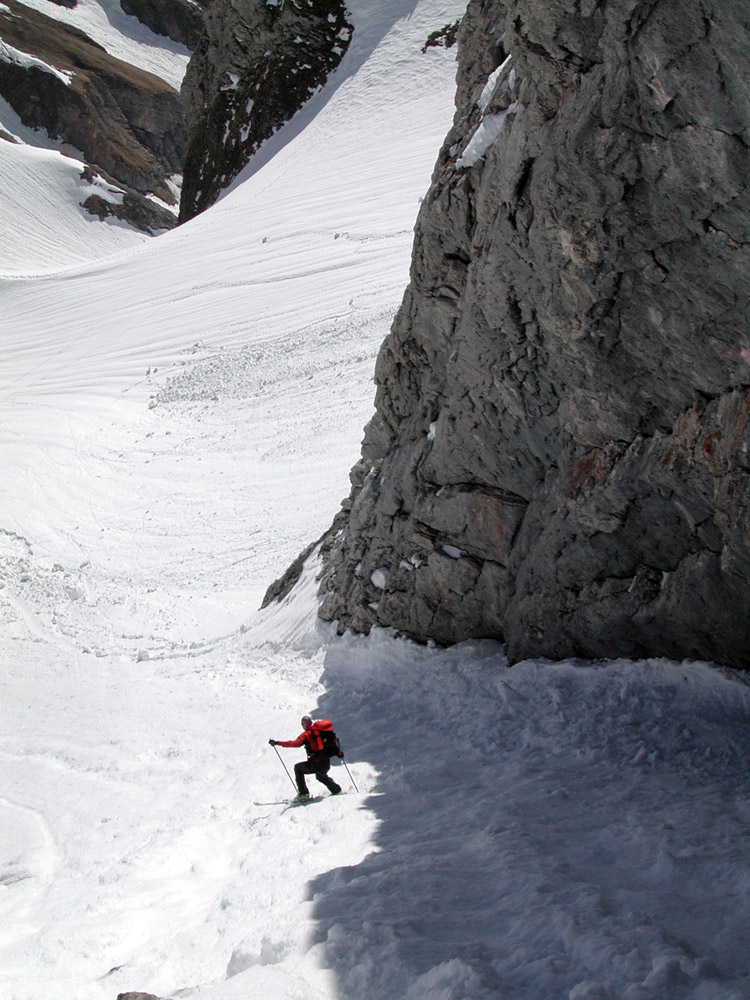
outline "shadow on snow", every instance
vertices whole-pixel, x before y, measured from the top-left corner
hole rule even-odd
[[[380,632],[365,639],[348,635],[333,643],[327,653],[318,716],[333,718],[356,780],[356,760],[368,760],[381,775],[364,805],[379,821],[372,852],[361,864],[328,872],[313,881],[315,936],[336,976],[341,1000],[632,1000],[738,999],[750,976],[750,957],[742,944],[750,914],[750,870],[746,850],[748,771],[743,759],[750,716],[750,688],[739,676],[703,664],[527,662],[508,669],[501,647],[489,642],[465,643],[447,650],[420,647]],[[346,771],[333,772],[346,788]]]

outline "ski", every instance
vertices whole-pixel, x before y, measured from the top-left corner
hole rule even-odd
[[[257,806],[286,805],[305,805],[313,802],[317,802],[329,797],[334,798],[346,794],[343,790],[336,796],[312,796],[308,799],[303,801],[298,801],[293,798],[285,798],[277,800],[261,801],[254,801],[252,805]]]
[[[264,801],[255,801],[252,803],[256,806],[285,805],[305,805],[319,800],[323,797],[317,796],[319,797],[312,797],[303,801],[297,801],[292,798],[286,798],[278,800]]]

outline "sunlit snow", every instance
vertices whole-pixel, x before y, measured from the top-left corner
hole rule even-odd
[[[1,1000],[112,1000],[126,990],[194,1000],[744,1000],[750,995],[747,753],[750,691],[743,675],[701,663],[507,663],[498,644],[476,641],[445,650],[417,646],[386,633],[339,637],[316,617],[314,560],[290,599],[258,612],[265,588],[330,523],[348,487],[364,424],[372,413],[374,359],[407,284],[413,223],[453,112],[455,50],[421,49],[428,34],[461,16],[463,3],[438,0],[350,0],[355,39],[332,83],[272,143],[214,208],[173,232],[69,267],[61,235],[42,275],[0,279],[0,934]],[[293,795],[289,778],[267,740],[296,737],[306,712],[335,721],[358,792],[341,766],[334,772],[347,794],[301,806],[253,806]],[[10,224],[21,233],[33,203],[15,191]],[[59,159],[36,166],[39,191],[52,171],[65,173]],[[49,219],[58,235],[70,232],[68,215]],[[301,753],[283,750],[289,768]]]

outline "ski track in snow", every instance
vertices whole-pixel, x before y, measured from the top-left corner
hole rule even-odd
[[[452,53],[417,54],[428,34],[462,14],[463,4],[427,0],[350,1],[359,39],[339,77],[212,210],[173,233],[74,269],[53,248],[42,277],[0,281],[0,719],[0,997],[6,1000],[108,1000],[134,989],[189,1000],[310,1000],[746,1000],[750,996],[747,748],[750,696],[746,677],[702,663],[526,662],[509,669],[499,645],[479,642],[442,650],[401,641],[385,632],[341,637],[316,619],[314,559],[291,597],[258,613],[265,588],[334,517],[372,405],[374,359],[406,285],[413,218],[453,110]],[[292,795],[291,784],[266,739],[294,737],[306,711],[335,720],[359,794],[340,765],[333,772],[348,793],[300,808],[252,803]],[[280,750],[289,769],[301,753]]]

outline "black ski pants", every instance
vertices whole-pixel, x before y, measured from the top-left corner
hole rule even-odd
[[[313,758],[295,764],[294,769],[297,786],[300,794],[309,794],[305,778],[306,774],[314,774],[317,780],[323,784],[333,794],[341,793],[341,787],[327,775],[330,768],[330,759],[325,757],[319,758]]]

